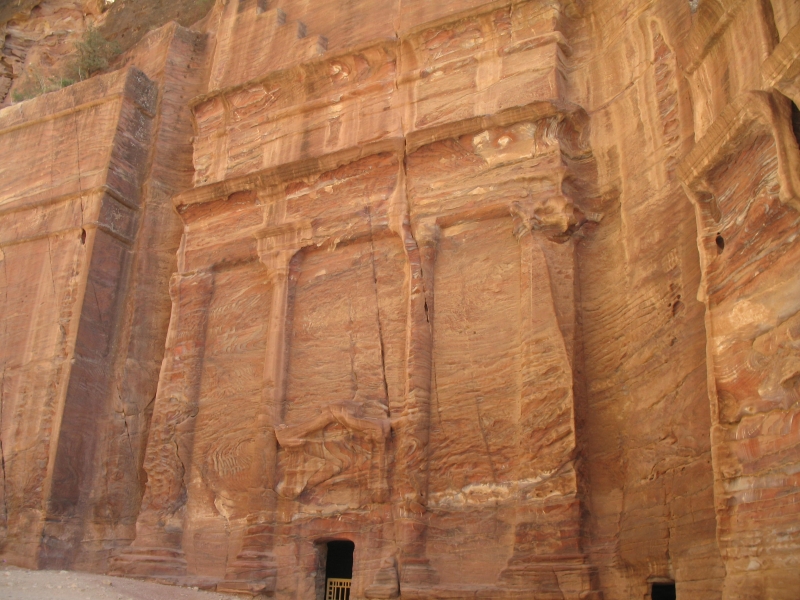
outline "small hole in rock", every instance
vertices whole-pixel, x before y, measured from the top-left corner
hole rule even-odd
[[[675,316],[683,309],[684,305],[680,300],[677,300],[672,306],[672,312],[673,316]]]
[[[81,244],[85,244],[86,240],[86,231],[85,229],[81,229]]]
[[[723,251],[725,246],[725,242],[724,238],[720,235],[718,234],[716,237],[716,244],[719,250],[719,253]]]
[[[793,101],[791,104],[791,123],[794,136],[800,146],[800,110]]]

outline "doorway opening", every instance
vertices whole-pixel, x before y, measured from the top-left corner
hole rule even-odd
[[[653,583],[651,589],[651,600],[676,600],[676,589],[674,581],[667,583]]]
[[[329,541],[327,545],[325,572],[326,581],[325,588],[325,600],[349,600],[353,567],[354,543],[350,541]]]

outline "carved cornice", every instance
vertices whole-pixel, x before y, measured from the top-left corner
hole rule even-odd
[[[789,102],[773,93],[753,91],[740,94],[717,118],[705,135],[679,165],[678,174],[689,191],[690,197],[704,209],[710,211],[705,179],[714,168],[725,163],[729,157],[739,151],[754,135],[765,134],[774,138],[778,163],[777,171],[780,184],[780,200],[800,211],[800,154],[791,127],[791,116]]]
[[[305,80],[309,79],[316,83],[328,78],[332,72],[331,67],[335,65],[350,61],[354,55],[365,54],[382,55],[388,60],[395,60],[398,43],[395,39],[372,41],[356,46],[338,54],[318,56],[297,65],[269,72],[257,77],[236,85],[212,90],[191,99],[188,104],[193,110],[203,104],[218,98],[229,96],[256,86],[262,86],[266,89],[270,89],[286,81]],[[302,110],[302,104],[296,104],[288,103],[283,108],[298,110]],[[316,99],[324,102],[326,98],[323,93],[318,93]],[[363,79],[359,78],[353,82],[357,85],[363,83]]]
[[[534,122],[549,118],[556,118],[561,122],[573,119],[576,130],[580,132],[576,139],[579,154],[587,155],[591,153],[585,139],[582,135],[585,125],[581,118],[582,109],[570,103],[557,101],[545,100],[506,109],[490,115],[484,115],[409,132],[406,136],[406,152],[410,154],[421,147],[441,140],[478,132],[495,127],[505,127],[519,122],[528,121]]]
[[[800,102],[800,24],[796,24],[789,32],[775,49],[770,57],[765,62],[762,67],[762,76],[766,87],[774,87],[798,103]]]
[[[582,108],[566,102],[543,101],[507,109],[496,114],[476,117],[421,131],[406,137],[387,138],[368,144],[317,157],[299,160],[222,181],[196,187],[173,196],[173,203],[181,215],[192,205],[214,202],[238,192],[280,187],[287,182],[322,173],[375,154],[392,153],[400,159],[423,146],[445,139],[482,131],[494,127],[502,127],[525,121],[538,121],[550,118],[557,119],[559,126],[558,140],[563,154],[577,160],[590,158],[592,154],[588,142],[588,119]]]
[[[371,155],[386,153],[393,153],[402,158],[404,142],[403,138],[387,138],[373,143],[347,149],[318,157],[309,158],[287,163],[252,173],[196,187],[173,196],[173,204],[181,215],[192,205],[209,203],[225,198],[236,192],[259,190],[277,187],[290,181],[297,180],[335,169],[339,167]]]

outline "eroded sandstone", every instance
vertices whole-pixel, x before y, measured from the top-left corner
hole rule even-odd
[[[100,571],[255,596],[323,598],[330,541],[354,541],[351,598],[650,598],[654,584],[674,584],[679,598],[795,598],[798,555],[797,237],[799,198],[800,5],[790,0],[621,3],[612,0],[384,1],[219,0],[193,29],[171,23],[151,32],[119,59],[115,71],[0,111],[0,155],[17,157],[0,165],[4,308],[2,358],[2,556],[20,565]]]

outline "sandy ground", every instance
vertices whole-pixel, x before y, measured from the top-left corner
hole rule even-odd
[[[185,588],[108,576],[84,573],[61,571],[34,571],[8,566],[0,566],[0,600],[222,600],[240,599],[240,597],[232,595],[201,591],[194,588]]]

